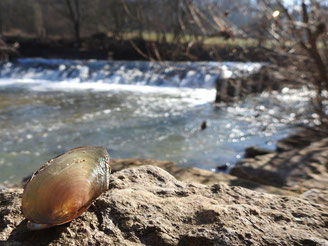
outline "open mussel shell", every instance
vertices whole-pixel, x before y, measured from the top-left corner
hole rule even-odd
[[[108,153],[103,147],[93,146],[86,146],[73,149],[49,161],[37,171],[33,175],[25,187],[22,197],[22,212],[28,220],[27,227],[32,230],[38,230],[66,223],[74,219],[83,213],[99,195],[108,190],[110,170]]]

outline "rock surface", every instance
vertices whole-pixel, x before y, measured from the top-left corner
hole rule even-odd
[[[322,138],[322,139],[307,145],[301,142],[301,147],[295,145],[291,148],[282,152],[276,152],[260,156],[250,159],[244,159],[235,165],[231,170],[231,174],[238,177],[258,183],[268,185],[285,188],[296,192],[301,193],[311,189],[316,189],[324,191],[328,191],[328,138]]]
[[[216,81],[216,96],[215,103],[225,102],[229,102],[238,99],[246,97],[248,95],[255,93],[260,93],[264,91],[281,91],[284,87],[293,88],[299,88],[307,84],[308,81],[307,78],[300,78],[298,68],[289,64],[281,65],[275,65],[269,62],[269,64],[263,66],[257,71],[253,73],[247,75],[243,74],[234,74],[236,75],[226,79],[218,77]]]
[[[254,158],[256,156],[268,154],[273,152],[265,149],[258,148],[253,146],[248,148],[245,151],[245,158]]]
[[[288,190],[267,185],[256,183],[250,180],[243,179],[232,175],[220,172],[216,173],[208,170],[192,167],[181,168],[177,166],[174,162],[166,161],[151,160],[147,159],[140,159],[133,158],[131,159],[112,159],[111,162],[112,172],[114,173],[121,170],[132,167],[139,167],[145,165],[150,165],[157,166],[167,171],[177,179],[181,181],[188,182],[193,182],[202,184],[207,185],[211,185],[217,183],[223,183],[227,184],[231,186],[239,186],[257,191],[269,193],[273,194],[286,195],[299,195],[295,193]]]
[[[26,221],[20,211],[22,189],[6,189],[0,190],[0,243],[7,245],[157,245],[313,245],[328,245],[328,211],[327,206],[317,204],[298,198],[261,193],[238,187],[230,187],[224,184],[217,184],[206,186],[201,184],[181,182],[162,169],[154,166],[144,166],[115,172],[112,176],[110,190],[101,195],[85,214],[68,224],[40,231],[30,232],[26,231]]]

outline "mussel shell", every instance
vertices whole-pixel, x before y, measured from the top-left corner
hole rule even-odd
[[[110,170],[108,153],[103,147],[93,146],[86,146],[73,149],[49,161],[34,174],[25,187],[22,198],[22,211],[26,218],[30,220],[28,224],[29,229],[41,229],[66,223],[74,219],[83,213],[101,193],[108,190]]]

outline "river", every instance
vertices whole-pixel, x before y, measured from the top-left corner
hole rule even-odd
[[[180,167],[193,166],[215,171],[220,164],[230,166],[243,157],[244,150],[251,145],[274,150],[276,141],[295,131],[299,124],[314,124],[316,119],[309,121],[308,105],[310,92],[306,89],[292,90],[285,88],[282,93],[263,93],[258,96],[249,96],[243,100],[228,104],[214,105],[215,91],[214,83],[217,76],[225,78],[241,73],[252,73],[261,67],[260,63],[204,62],[182,63],[165,63],[114,61],[90,61],[47,59],[19,59],[15,62],[3,64],[1,68],[0,85],[0,183],[18,183],[24,177],[29,175],[50,159],[74,147],[86,145],[100,145],[106,148],[112,158],[145,158],[175,161]],[[201,131],[200,126],[205,120],[208,127]]]

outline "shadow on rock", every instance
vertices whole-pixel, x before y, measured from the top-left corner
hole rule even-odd
[[[11,241],[15,242],[15,244],[20,243],[22,243],[22,245],[47,245],[60,237],[63,232],[67,230],[66,229],[69,225],[69,223],[68,223],[64,225],[54,227],[43,230],[37,231],[31,231],[26,228],[27,220],[25,219],[12,231],[7,241],[9,246]]]

